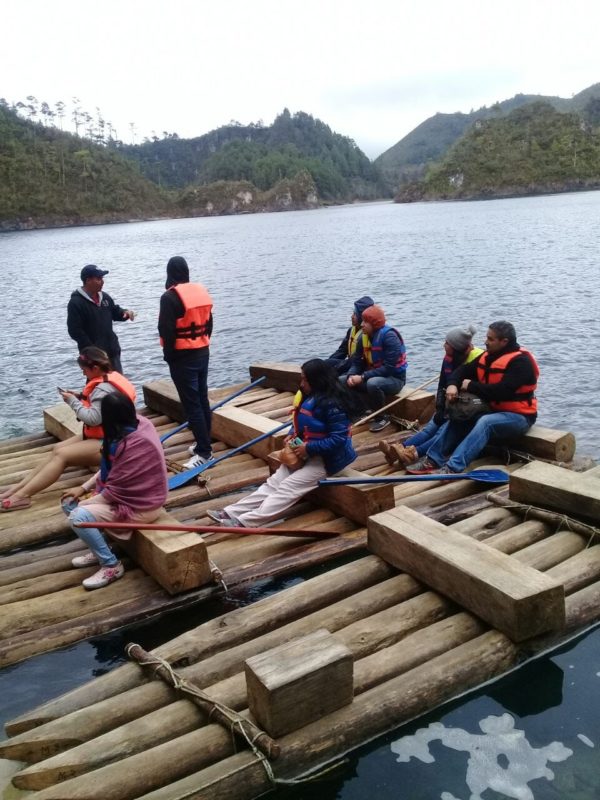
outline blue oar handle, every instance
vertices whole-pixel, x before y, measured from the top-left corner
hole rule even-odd
[[[266,380],[266,375],[260,377],[248,385],[240,389],[213,406],[210,409],[212,412],[259,384]],[[163,444],[166,440],[188,427],[189,424],[188,420],[171,431],[159,438]]]
[[[192,469],[173,475],[169,480],[168,485],[170,490],[185,484],[195,477],[219,463],[225,460],[255,444],[277,433],[290,425],[290,422],[285,422],[272,430],[262,434],[224,454]]]
[[[363,478],[336,478],[319,480],[319,485],[348,485],[371,484],[394,484],[408,482],[433,481],[471,480],[489,483],[505,483],[509,481],[510,475],[502,470],[487,470],[483,469],[464,473],[435,473],[420,475],[382,476],[370,476]]]

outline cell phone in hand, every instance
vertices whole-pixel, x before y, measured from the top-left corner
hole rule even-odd
[[[62,388],[59,386],[57,386],[57,390],[60,392],[66,392],[67,390]]]

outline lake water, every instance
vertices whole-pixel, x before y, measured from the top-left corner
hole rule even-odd
[[[600,457],[600,409],[597,346],[600,337],[598,272],[600,192],[485,202],[400,205],[380,203],[292,213],[167,221],[0,235],[0,265],[4,281],[3,320],[0,331],[0,438],[41,429],[41,407],[57,402],[56,386],[81,387],[83,379],[75,363],[76,349],[66,332],[66,304],[83,265],[93,262],[110,271],[104,287],[120,305],[137,310],[137,321],[117,325],[125,373],[137,384],[168,374],[157,340],[156,317],[169,256],[185,255],[193,277],[208,286],[216,303],[210,385],[225,385],[246,379],[248,364],[257,360],[302,361],[316,355],[329,356],[345,332],[355,298],[371,293],[406,339],[409,361],[409,383],[415,386],[438,373],[446,329],[460,324],[475,323],[481,344],[489,321],[504,318],[514,322],[521,344],[534,351],[541,368],[539,423],[576,433],[579,453]],[[280,794],[296,798],[441,798],[445,800],[600,798],[600,728],[597,699],[600,688],[600,633],[596,630],[563,650],[366,747],[324,782]],[[0,671],[1,721],[121,663],[123,642],[135,637],[149,647],[202,620],[206,609],[124,632],[106,636]],[[262,585],[249,599],[283,588],[293,579]],[[519,744],[506,755],[506,741]],[[501,778],[491,768],[499,763]]]

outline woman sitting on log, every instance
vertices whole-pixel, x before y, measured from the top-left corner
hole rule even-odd
[[[84,423],[82,434],[71,437],[54,446],[50,459],[41,464],[17,484],[5,487],[0,495],[1,501],[0,511],[8,512],[28,508],[31,504],[31,497],[55,483],[67,467],[77,466],[88,467],[97,467],[100,463],[100,448],[103,435],[101,407],[101,402],[104,397],[113,394],[122,394],[135,401],[135,388],[122,374],[112,371],[109,358],[104,351],[94,346],[83,348],[78,358],[78,363],[87,381],[81,394],[58,388],[62,398],[74,411],[78,420]]]
[[[151,523],[159,517],[168,494],[167,475],[163,449],[155,429],[150,421],[137,415],[132,401],[121,393],[107,395],[102,401],[102,415],[104,430],[100,471],[80,487],[66,491],[62,496],[63,507],[73,530],[89,547],[89,553],[72,559],[72,566],[79,568],[100,565],[100,569],[82,582],[86,589],[100,588],[124,576],[124,567],[109,547],[99,528],[79,528],[81,522],[97,522],[101,528],[103,522],[135,520],[139,522]],[[129,539],[132,531],[115,531],[112,535],[119,539]],[[78,500],[93,488],[95,493],[86,500]]]
[[[246,527],[258,527],[285,514],[295,502],[317,487],[320,480],[341,470],[357,458],[352,445],[349,416],[352,412],[352,398],[339,381],[335,369],[321,359],[312,359],[302,366],[300,388],[294,401],[293,424],[293,434],[288,437],[281,457],[282,465],[260,488],[249,496],[219,511],[212,510],[207,513],[212,519],[223,525],[240,525]]]

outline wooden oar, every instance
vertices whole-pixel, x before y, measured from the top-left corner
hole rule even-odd
[[[373,484],[377,483],[390,484],[407,482],[457,480],[467,479],[487,483],[507,483],[510,477],[508,473],[502,470],[494,469],[479,469],[470,472],[460,473],[435,473],[420,475],[386,476],[375,476],[367,478],[335,478],[320,480],[319,484],[324,486],[331,485]]]
[[[210,525],[184,525],[137,522],[133,520],[126,522],[86,522],[78,523],[75,527],[84,528],[99,528],[109,530],[158,530],[178,532],[217,533],[229,533],[247,535],[263,535],[288,536],[310,538],[332,538],[338,536],[338,532],[301,529],[295,529],[264,527],[253,527]]]
[[[169,490],[174,489],[186,484],[198,475],[227,459],[253,445],[267,438],[285,428],[289,426],[291,422],[287,421],[272,430],[250,440],[225,454],[184,472],[178,473],[169,478],[168,485]]]
[[[405,397],[401,398],[397,396],[391,402],[363,418],[352,425],[352,434],[356,433],[358,428],[375,417],[380,415],[380,414],[398,403],[400,399],[405,400],[411,397],[418,392],[424,389],[436,380],[439,380],[439,374],[437,374],[419,386],[409,392]]]
[[[211,412],[214,411],[252,388],[266,380],[266,376],[263,375],[248,385],[240,389],[224,399],[210,408]],[[168,439],[174,435],[188,427],[189,424],[188,420],[171,431],[163,435],[160,439],[161,443],[163,443]]]

